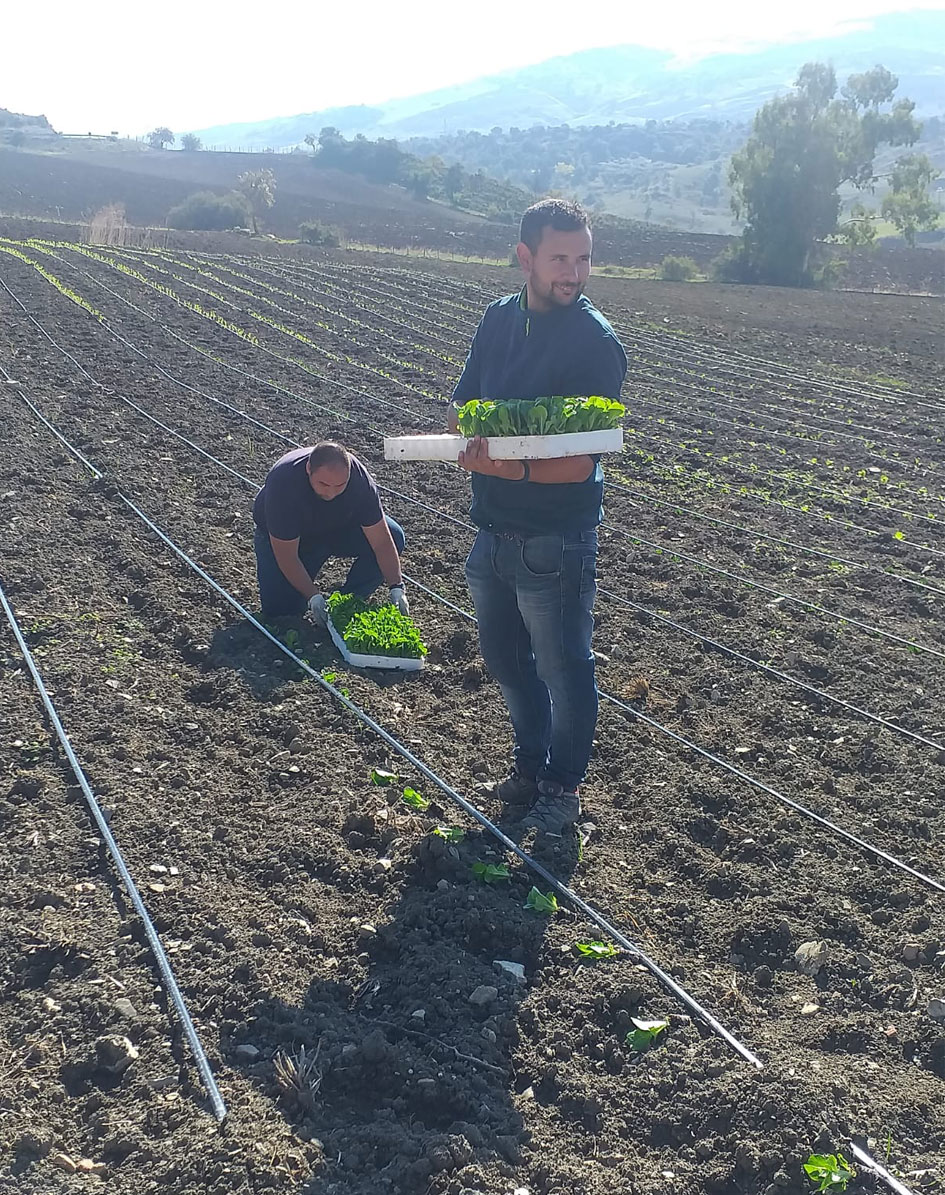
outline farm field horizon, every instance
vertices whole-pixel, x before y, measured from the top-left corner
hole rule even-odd
[[[607,457],[594,643],[603,702],[578,835],[536,844],[486,791],[506,767],[512,743],[504,703],[481,663],[462,567],[471,543],[467,476],[450,465],[384,462],[383,436],[442,430],[448,399],[485,304],[518,286],[512,269],[326,252],[323,259],[105,247],[0,237],[0,473],[4,534],[0,581],[167,949],[230,1113],[219,1130],[147,949],[9,631],[0,653],[0,824],[10,847],[0,927],[0,1037],[7,1062],[0,1189],[21,1192],[254,1192],[585,1195],[801,1195],[807,1156],[863,1147],[917,1193],[945,1185],[945,1026],[928,1009],[945,996],[942,851],[945,844],[945,410],[940,301],[931,298],[592,278],[588,291],[628,350],[624,453]],[[253,493],[282,452],[326,437],[340,440],[377,476],[386,510],[404,526],[411,609],[430,651],[422,673],[393,679],[346,668],[325,633],[297,619],[273,630],[317,671],[618,928],[762,1062],[759,1070],[688,1009],[630,952],[583,962],[573,948],[603,935],[575,908],[544,915],[522,907],[537,877],[323,686],[300,670],[132,513],[123,494],[245,608],[257,613],[251,510]],[[302,1047],[318,1056],[315,1092],[281,1082],[278,1061]],[[99,1040],[126,1037],[137,1055],[122,1075],[104,1071]],[[632,1018],[670,1023],[648,1051],[631,1047]],[[508,864],[508,881],[480,883],[473,863]],[[859,1164],[850,1192],[886,1189]],[[400,801],[406,785],[432,802],[422,811]],[[521,984],[497,959],[525,968]],[[67,445],[102,472],[94,479]],[[456,843],[433,831],[462,827]]]

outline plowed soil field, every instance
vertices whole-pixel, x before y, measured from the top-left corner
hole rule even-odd
[[[506,768],[511,739],[501,696],[482,669],[461,566],[470,545],[466,476],[451,466],[384,463],[383,434],[436,430],[484,304],[517,284],[512,271],[295,262],[0,241],[0,582],[164,943],[229,1111],[218,1126],[145,941],[6,623],[0,639],[0,1191],[56,1193],[511,1195],[801,1195],[808,1155],[864,1148],[917,1193],[945,1187],[945,1069],[943,881],[945,766],[945,416],[939,311],[934,300],[596,281],[590,292],[621,333],[629,355],[625,453],[609,459],[595,638],[602,708],[579,836],[535,843],[487,791]],[[270,464],[292,445],[339,437],[377,474],[388,511],[406,528],[411,607],[430,649],[426,669],[411,678],[346,670],[323,632],[302,621],[274,628],[315,669],[604,915],[762,1062],[758,1069],[672,994],[634,952],[582,963],[573,945],[604,937],[577,909],[542,915],[523,908],[536,877],[324,687],[300,670],[138,518],[127,498],[240,603],[256,611],[251,501]],[[649,1051],[631,1047],[632,1017],[669,1022]],[[471,872],[473,862],[508,863],[510,880],[484,885]],[[849,1192],[886,1189],[858,1163]],[[280,1078],[304,1057],[313,1063],[309,1082]],[[418,813],[400,799],[408,784],[432,802]],[[93,478],[48,424],[102,472]],[[467,831],[454,845],[431,833],[439,825]],[[400,778],[389,788],[371,783],[378,767]]]

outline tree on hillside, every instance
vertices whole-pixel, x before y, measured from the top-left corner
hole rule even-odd
[[[148,144],[155,149],[163,149],[166,145],[173,144],[175,140],[175,136],[171,130],[165,126],[160,126],[147,135]]]
[[[181,147],[184,151],[191,152],[199,151],[202,147],[201,139],[195,134],[191,133],[185,133],[181,139]]]
[[[461,190],[463,186],[464,174],[462,167],[458,164],[453,164],[448,167],[445,173],[443,180],[443,189],[450,202],[455,202],[456,196]]]
[[[906,98],[893,99],[899,80],[882,66],[850,77],[839,96],[835,71],[828,64],[808,63],[799,71],[794,93],[769,101],[757,113],[749,140],[731,159],[729,174],[734,214],[745,222],[741,243],[732,260],[733,274],[740,279],[786,285],[809,285],[813,279],[813,257],[816,244],[834,236],[859,244],[872,239],[877,214],[857,204],[848,220],[841,222],[841,184],[872,191],[879,179],[873,168],[878,147],[913,145],[922,129],[913,116],[914,103]],[[924,155],[911,154],[899,159],[893,173],[893,191],[883,205],[883,215],[904,232],[927,226],[927,185],[934,172]]]
[[[264,212],[274,205],[276,186],[276,180],[272,171],[267,169],[246,172],[238,176],[236,190],[245,197],[250,210],[254,234],[258,234],[258,220]]]

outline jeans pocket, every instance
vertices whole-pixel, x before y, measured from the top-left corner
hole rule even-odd
[[[479,531],[465,562],[465,573],[466,577],[475,576],[486,576],[492,573],[492,547],[493,537]]]
[[[550,577],[560,573],[563,561],[563,538],[559,535],[530,536],[522,541],[521,558],[524,574],[534,577]]]

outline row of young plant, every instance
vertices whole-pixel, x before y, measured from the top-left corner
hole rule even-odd
[[[75,250],[84,256],[108,266],[170,300],[178,306],[223,329],[248,344],[255,350],[264,353],[289,368],[301,370],[320,384],[356,395],[377,405],[402,412],[403,405],[381,399],[370,393],[356,389],[337,379],[320,373],[302,358],[280,354],[260,340],[254,333],[223,317],[215,310],[184,298],[171,288],[152,281],[128,265],[82,246],[61,246]],[[322,403],[314,403],[310,400],[302,400],[315,407],[328,410],[343,420],[352,416],[343,412],[333,411]],[[188,342],[188,346],[228,368],[228,363],[223,358],[216,358],[199,347]],[[379,436],[383,436],[384,428],[375,424]],[[428,418],[418,413],[416,417],[422,420]],[[264,379],[263,385],[273,384]]]
[[[229,321],[225,321],[225,326],[229,326],[231,330],[233,326]],[[198,305],[198,309],[201,314],[207,314],[205,309],[200,309]],[[138,275],[142,281],[146,281],[143,276]],[[165,288],[165,294],[169,289],[170,288]],[[173,291],[169,293],[173,295]],[[901,532],[897,534],[901,536]]]
[[[268,301],[265,295],[276,295],[293,303],[291,309],[281,306],[272,300],[272,307],[284,314],[299,318],[309,310],[319,313],[305,323],[322,329],[343,342],[372,352],[398,369],[424,375],[435,384],[437,379],[418,366],[352,335],[347,326],[363,332],[369,331],[381,339],[395,344],[399,352],[408,347],[434,357],[442,369],[454,365],[455,361],[435,351],[386,332],[337,307],[329,307],[297,292],[303,287],[289,291],[268,282],[230,262],[214,262],[215,273],[202,264],[191,265],[176,254],[164,253],[164,260],[181,270],[191,269],[250,298],[253,302]],[[220,270],[241,282],[250,284],[250,289],[245,289],[227,279],[220,277]],[[266,292],[262,297],[258,290]]]
[[[819,489],[825,496],[843,501],[869,503],[882,507],[886,505],[882,500],[880,491],[864,487],[857,487],[847,484],[836,490],[817,486],[814,476],[807,470],[798,474],[772,474],[777,478],[810,488]],[[302,340],[318,351],[326,352],[295,328],[266,320],[279,330]],[[778,455],[788,456],[786,450],[775,448],[766,441],[761,442],[749,440],[748,445],[755,452],[761,449],[767,449]],[[945,504],[945,497],[930,493],[928,487],[920,487],[916,494],[919,500],[941,501]],[[832,457],[807,457],[807,463],[828,468],[837,467]],[[887,474],[881,473],[878,477],[878,485],[909,491],[905,483],[891,482]],[[655,424],[667,426],[672,430],[683,430],[671,420],[661,417],[654,417]],[[738,460],[742,453],[735,451],[721,457],[723,464],[731,459]],[[861,468],[855,471],[856,477],[867,480],[871,475],[867,469]],[[291,318],[296,318],[294,312],[273,303],[274,308]],[[252,299],[257,299],[252,292],[230,283],[234,289]],[[697,452],[701,450],[690,441],[680,441],[680,446]],[[228,285],[211,272],[200,270],[220,285]],[[840,471],[847,473],[852,473],[852,466],[840,465]],[[392,381],[397,381],[384,370],[379,372]],[[760,467],[753,461],[749,467],[755,471]],[[396,361],[401,367],[410,368],[404,362]],[[316,325],[330,331],[323,322]],[[354,341],[362,347],[369,347],[360,342]],[[712,451],[707,451],[706,456],[713,456]],[[925,513],[934,517],[934,511]],[[924,517],[918,512],[913,512],[919,517]],[[259,318],[258,313],[251,313]]]
[[[241,295],[251,304],[266,306],[295,322],[287,324],[250,306],[237,306],[244,316],[304,345],[319,356],[339,366],[348,368],[362,375],[382,379],[398,389],[407,391],[439,406],[443,403],[439,395],[401,379],[401,372],[415,371],[415,367],[362,341],[344,336],[324,321],[309,321],[311,326],[319,328],[333,338],[340,338],[342,343],[356,346],[392,363],[399,372],[364,362],[346,353],[338,353],[328,349],[295,326],[298,319],[296,311],[282,306],[266,296],[223,279],[202,268],[199,274],[208,274],[217,285],[227,287],[231,292]],[[201,283],[173,275],[179,284],[200,291],[204,289]],[[422,420],[431,419],[427,415],[414,412]]]

